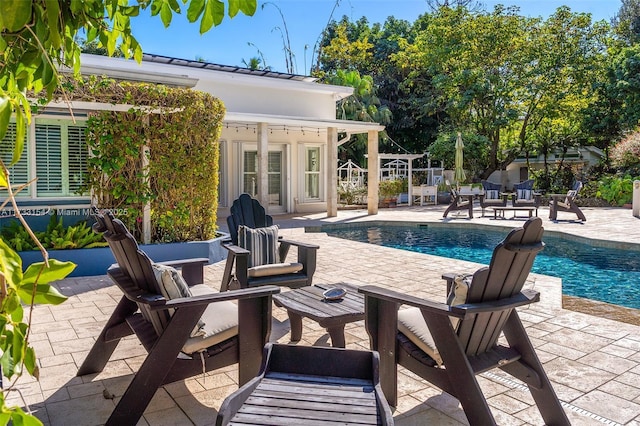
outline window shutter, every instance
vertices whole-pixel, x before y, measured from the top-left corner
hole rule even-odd
[[[69,195],[79,195],[79,191],[81,187],[85,182],[87,170],[87,149],[85,135],[85,127],[69,125],[67,134],[68,150],[68,181]]]
[[[29,179],[28,170],[28,152],[27,148],[28,144],[28,135],[26,138],[20,160],[15,164],[8,168],[12,185],[27,183]],[[13,150],[15,146],[16,130],[17,128],[15,123],[9,123],[9,125],[5,135],[0,145],[0,156],[6,167],[11,163],[13,156]],[[29,194],[29,188],[25,188],[16,196],[24,196]],[[6,191],[4,189],[0,194],[5,197]]]
[[[39,196],[46,195],[63,195],[62,178],[62,150],[61,129],[61,125],[37,124],[35,126],[36,136],[36,175],[38,179],[37,184],[37,192]]]

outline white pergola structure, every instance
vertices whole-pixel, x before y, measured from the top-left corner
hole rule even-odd
[[[369,153],[364,156],[368,158],[368,168],[369,174],[368,178],[369,186],[369,196],[371,199],[372,189],[375,190],[376,196],[375,194],[376,213],[377,213],[378,198],[377,194],[380,176],[381,164],[384,161],[403,161],[407,163],[408,193],[408,203],[410,207],[412,204],[413,185],[412,180],[413,167],[412,163],[416,159],[423,157],[426,154],[410,154],[388,153],[376,153],[375,157],[371,155],[370,150]],[[374,176],[376,177],[375,182],[371,182]],[[369,200],[369,212],[371,208]],[[370,212],[369,214],[376,214]]]

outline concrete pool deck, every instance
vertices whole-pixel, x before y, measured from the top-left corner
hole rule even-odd
[[[640,425],[640,326],[562,308],[561,279],[532,273],[527,284],[541,292],[541,302],[519,311],[537,352],[572,423],[576,425]],[[36,350],[40,366],[40,381],[23,377],[16,386],[34,413],[47,425],[103,425],[118,399],[147,353],[134,338],[122,342],[104,371],[97,375],[75,376],[76,371],[121,295],[106,276],[63,279],[56,285],[71,298],[60,306],[39,306],[35,308],[31,340]],[[357,285],[372,284],[439,301],[445,301],[445,284],[441,278],[443,272],[474,272],[478,264],[333,238],[323,233],[306,233],[304,226],[317,227],[327,223],[345,223],[369,221],[405,221],[513,227],[521,225],[525,219],[494,220],[492,213],[469,220],[454,214],[444,221],[442,215],[446,206],[382,208],[377,216],[367,216],[366,210],[341,210],[336,218],[326,218],[324,214],[274,216],[286,237],[320,245],[315,283],[348,282]],[[237,389],[237,369],[232,367],[165,386],[159,390],[138,425],[214,425],[217,410],[226,396]],[[399,402],[393,413],[397,425],[468,425],[457,400],[401,368],[399,376]],[[621,243],[640,242],[640,220],[631,216],[631,210],[614,208],[583,208],[588,222],[549,222],[547,208],[539,211],[545,230]],[[498,425],[540,425],[542,421],[526,388],[506,375],[494,371],[481,375],[480,382]],[[329,335],[314,322],[304,320],[301,344],[329,346]],[[346,325],[347,348],[368,349],[369,342],[364,325],[362,321]],[[275,307],[271,341],[289,343],[289,326],[285,310]],[[206,283],[218,289],[225,261],[206,267]],[[19,394],[11,393],[9,402],[23,406]],[[639,312],[631,309],[629,315],[637,317]],[[574,219],[566,212],[561,218]]]

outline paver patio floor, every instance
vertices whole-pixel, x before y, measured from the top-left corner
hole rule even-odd
[[[542,301],[519,311],[538,354],[573,424],[578,425],[640,425],[640,326],[562,308],[561,279],[531,273],[527,285],[541,291]],[[38,417],[47,425],[99,425],[105,421],[145,356],[145,351],[135,338],[128,338],[119,346],[104,372],[76,378],[76,371],[121,295],[106,276],[66,279],[56,284],[70,299],[60,306],[39,306],[35,309],[31,339],[40,362],[40,381],[21,378],[9,402],[23,406],[20,395]],[[441,222],[445,206],[386,208],[375,216],[366,216],[366,210],[340,211],[337,218],[326,218],[324,214],[274,217],[287,237],[320,245],[315,283],[347,282],[357,285],[372,284],[439,301],[445,301],[445,284],[441,277],[444,272],[473,273],[478,264],[337,239],[322,233],[305,233],[304,227],[325,223],[378,220]],[[158,391],[139,425],[206,425],[214,423],[218,408],[226,396],[237,389],[237,369],[231,367],[165,386]],[[458,401],[409,372],[401,368],[398,382],[401,398],[393,414],[397,425],[453,425],[468,424]],[[549,222],[546,209],[539,209],[546,230],[619,242],[640,242],[640,221],[626,209],[584,208],[588,222]],[[498,423],[502,425],[540,425],[542,421],[525,386],[497,371],[481,375],[480,382]],[[315,323],[305,320],[301,344],[330,346],[329,335]],[[368,349],[368,338],[362,321],[346,325],[346,347]],[[274,306],[274,320],[271,341],[289,343],[289,327],[286,312]],[[453,215],[446,222],[512,227],[522,225],[522,220],[493,220],[492,215],[469,220]],[[224,266],[223,261],[206,267],[206,283],[218,289]],[[639,311],[625,310],[626,317],[638,318]]]

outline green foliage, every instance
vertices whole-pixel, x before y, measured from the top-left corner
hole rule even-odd
[[[629,134],[610,149],[610,158],[613,166],[617,168],[622,172],[636,173],[640,172],[640,131],[636,131]]]
[[[53,249],[57,250],[66,249],[76,249],[85,248],[104,247],[108,245],[101,235],[94,232],[90,226],[84,221],[72,226],[64,226],[62,217],[58,218],[56,215],[52,215],[45,231],[35,232],[36,237],[46,249]],[[2,237],[11,248],[17,251],[21,251],[38,250],[39,248],[32,239],[28,232],[21,223],[14,221],[3,227],[1,234]]]
[[[218,190],[219,139],[225,110],[221,101],[206,93],[188,89],[172,88],[150,84],[121,82],[93,77],[85,80],[69,82],[71,99],[90,99],[113,103],[124,103],[141,107],[127,112],[100,112],[92,115],[87,122],[87,143],[92,154],[89,160],[87,186],[82,190],[96,194],[99,207],[128,211],[121,218],[139,240],[141,236],[141,220],[146,203],[151,204],[152,242],[171,242],[209,239],[215,237]],[[146,114],[143,108],[163,108],[167,113]],[[142,153],[148,148],[144,162]]]
[[[387,180],[381,180],[379,183],[379,194],[381,198],[394,197],[398,195],[402,192],[406,185],[406,181],[403,179],[389,179]]]
[[[623,177],[615,176],[604,176],[598,183],[597,196],[602,198],[611,204],[621,206],[625,204],[631,203],[633,195],[633,180],[640,180],[640,176],[633,178],[629,174]]]
[[[468,180],[472,180],[480,176],[487,166],[488,162],[490,144],[485,136],[472,133],[462,133],[462,137],[464,145],[463,157],[464,169],[469,172]],[[454,130],[449,132],[441,132],[436,140],[430,147],[430,155],[440,160],[445,168],[453,169],[455,160],[455,146],[457,134]]]
[[[37,303],[58,304],[65,301],[66,297],[48,284],[53,281],[63,279],[76,267],[73,263],[50,260],[47,265],[43,262],[31,264],[23,274],[22,267],[22,261],[18,254],[6,244],[4,240],[0,239],[0,287],[3,293],[0,315],[0,365],[2,369],[2,374],[9,379],[21,376],[24,371],[36,378],[40,376],[34,348],[28,343],[29,325],[25,320],[25,308]],[[15,424],[41,424],[38,419],[25,413],[20,408],[9,408],[4,405],[4,394],[0,394],[3,405],[0,423],[7,424],[11,420]]]
[[[62,217],[58,218],[57,215],[52,215],[45,231],[35,232],[35,235],[45,249],[53,249],[58,250],[103,247],[108,245],[101,235],[94,232],[87,222],[83,221],[71,226],[64,226]],[[39,250],[31,236],[21,223],[14,221],[3,227],[1,234],[2,237],[11,248],[17,251]]]
[[[338,184],[338,193],[339,201],[345,205],[364,204],[363,199],[367,200],[366,198],[368,191],[367,187],[348,188],[344,188]]]

